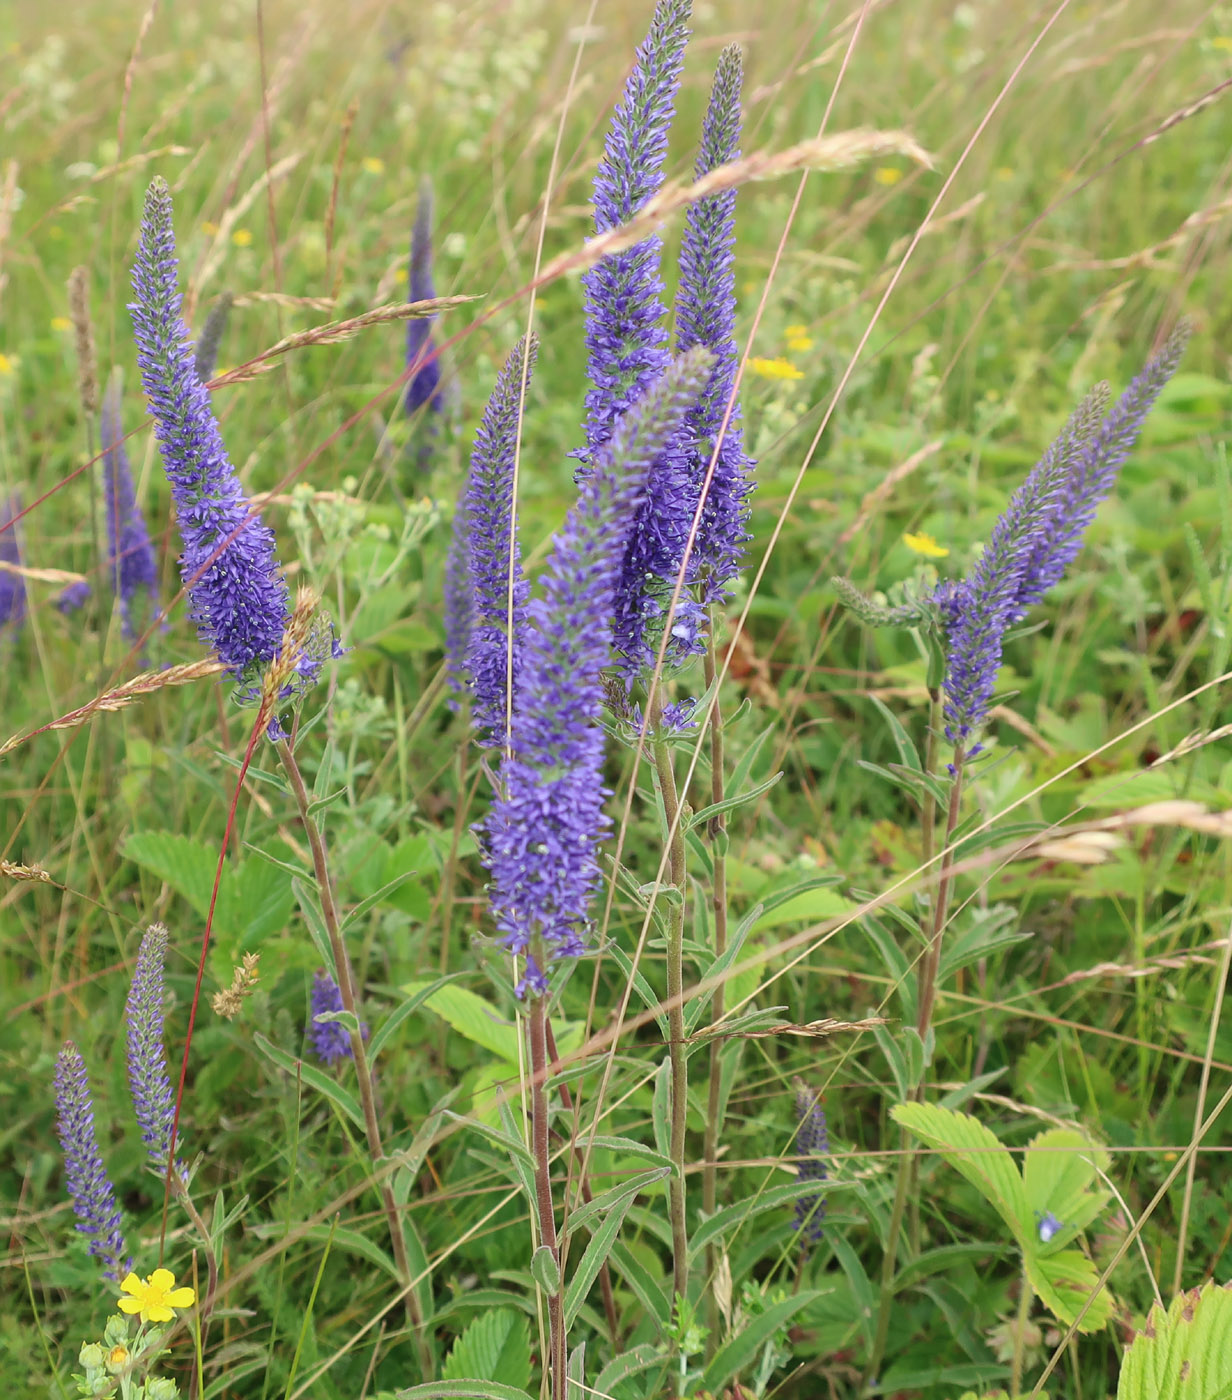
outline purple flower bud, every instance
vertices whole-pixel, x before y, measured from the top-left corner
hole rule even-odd
[[[11,623],[16,633],[24,619],[26,608],[26,590],[24,577],[0,569],[0,627]],[[21,559],[16,518],[21,512],[21,497],[15,493],[0,503],[0,562],[21,566]]]
[[[184,548],[180,566],[200,638],[239,679],[252,687],[256,672],[278,655],[289,614],[288,588],[276,560],[273,533],[253,512],[225,450],[208,394],[197,375],[180,308],[171,202],[166,182],[157,177],[147,191],[133,280],[136,300],[130,304],[138,348],[138,360],[176,510]]]
[[[433,412],[440,413],[444,407],[444,397],[440,387],[441,372],[440,359],[433,343],[432,330],[436,317],[422,317],[408,320],[406,336],[406,365],[412,372],[405,389],[404,406],[407,414],[413,414],[427,403]],[[432,246],[431,242],[433,198],[431,183],[425,178],[420,184],[415,221],[413,227],[408,276],[409,301],[415,302],[434,299],[436,294],[432,272]]]
[[[318,970],[314,975],[310,996],[310,1014],[307,1032],[312,1050],[323,1063],[330,1064],[353,1055],[349,1032],[342,1023],[335,1021],[318,1022],[316,1018],[322,1014],[342,1012],[344,1009],[340,987],[325,970]],[[361,1034],[366,1040],[369,1027],[361,1024]]]
[[[123,635],[132,641],[137,635],[135,613],[139,595],[143,590],[151,603],[156,602],[157,568],[155,555],[143,516],[137,504],[130,465],[124,445],[118,385],[113,377],[104,394],[100,422],[104,459],[104,480],[110,565],[114,591],[121,604]]]
[[[64,1153],[66,1186],[74,1206],[78,1231],[90,1237],[89,1252],[105,1262],[105,1276],[117,1281],[128,1273],[132,1262],[127,1256],[116,1195],[99,1153],[94,1126],[94,1113],[83,1059],[73,1042],[65,1042],[56,1062],[55,1091],[58,1136]]]
[[[90,583],[83,578],[67,585],[54,600],[54,606],[63,614],[67,616],[83,607],[91,596],[92,590]]]
[[[504,745],[510,672],[510,616],[512,612],[512,676],[515,695],[529,590],[522,572],[514,509],[514,468],[521,417],[524,372],[528,385],[537,350],[537,340],[532,336],[529,348],[524,338],[517,343],[501,371],[475,436],[468,481],[454,535],[466,540],[470,607],[464,663],[461,668],[473,696],[473,721],[485,745]]]
[[[161,924],[153,924],[142,938],[126,1005],[128,1081],[135,1115],[150,1161],[160,1169],[165,1170],[170,1150],[175,1111],[175,1093],[170,1079],[164,1040],[164,966],[168,943],[167,928]]]
[[[595,849],[610,825],[603,809],[602,672],[610,657],[612,608],[622,560],[652,465],[679,424],[709,370],[710,356],[699,348],[673,362],[667,371],[619,421],[554,543],[545,570],[543,595],[528,602],[509,750],[501,766],[498,795],[484,829],[493,908],[502,939],[513,953],[531,956],[520,992],[542,993],[546,986],[545,960],[581,955],[591,900],[601,878]]]
[[[796,1095],[796,1112],[799,1125],[796,1138],[797,1180],[823,1182],[828,1179],[828,1161],[829,1149],[826,1117],[817,1095],[805,1088],[799,1088]],[[825,1211],[824,1194],[819,1193],[798,1198],[795,1204],[796,1229],[815,1242],[820,1239]]]
[[[224,292],[211,309],[207,317],[194,351],[194,366],[198,377],[204,385],[213,377],[218,357],[222,337],[225,331],[233,301],[231,292]]]

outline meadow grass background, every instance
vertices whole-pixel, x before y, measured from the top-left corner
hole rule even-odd
[[[789,223],[795,180],[746,187],[737,206],[742,333],[767,292],[751,354],[790,365],[789,378],[749,372],[742,397],[757,474],[750,566],[731,613],[748,608],[727,688],[734,762],[769,728],[750,775],[784,779],[732,822],[732,909],[818,874],[837,880],[772,911],[752,934],[768,961],[728,989],[799,1022],[894,1012],[888,971],[857,926],[776,952],[777,944],[917,869],[919,824],[903,794],[858,764],[896,756],[876,695],[922,740],[925,667],[907,636],[862,631],[837,609],[830,574],[885,591],[923,567],[901,536],[925,530],[950,552],[935,567],[955,576],[1074,402],[1099,377],[1122,386],[1182,310],[1197,326],[1188,354],[1071,574],[1007,653],[996,764],[969,800],[1005,821],[1098,818],[1174,794],[1232,807],[1227,740],[1149,765],[1228,717],[1223,685],[1186,697],[1228,668],[1232,525],[1226,470],[1232,150],[1226,98],[1146,139],[1232,74],[1232,7],[1129,1],[1065,6],[976,140],[881,314],[806,472],[808,447],[913,232],[1052,10],[1028,4],[871,4],[836,91],[858,10],[786,0],[771,7],[699,4],[668,168],[685,176],[719,47],[738,38],[747,57],[745,150],[782,148],[828,127],[906,128],[938,159],[933,173],[897,160],[810,179]],[[22,490],[24,562],[90,576],[95,599],[82,614],[60,616],[52,583],[32,582],[25,630],[0,640],[0,738],[41,727],[141,668],[109,612],[98,467],[69,479],[97,450],[80,410],[65,281],[87,265],[101,367],[126,371],[125,425],[169,600],[179,587],[168,491],[142,411],[126,300],[142,194],[152,174],[169,179],[193,324],[225,288],[237,297],[220,363],[238,365],[288,333],[398,297],[419,177],[435,185],[437,291],[483,297],[440,319],[452,408],[425,475],[376,449],[402,367],[400,324],[290,356],[272,373],[214,396],[231,454],[250,490],[281,493],[268,509],[289,573],[320,584],[349,651],[307,713],[328,710],[302,757],[328,808],[331,860],[347,904],[409,868],[417,875],[366,913],[352,945],[376,1023],[419,981],[450,971],[512,1018],[508,960],[492,945],[470,823],[484,811],[481,765],[441,689],[443,551],[471,431],[501,360],[522,329],[556,140],[543,256],[580,245],[602,133],[650,7],[631,3],[162,5],[145,24],[141,5],[85,0],[67,11],[21,2],[0,15],[0,492]],[[169,1045],[178,1065],[208,892],[248,725],[209,681],[31,739],[0,759],[0,856],[46,869],[51,881],[0,883],[0,1373],[11,1395],[68,1394],[77,1348],[109,1312],[107,1292],[72,1230],[53,1126],[52,1061],[64,1036],[76,1038],[90,1067],[103,1148],[149,1271],[157,1251],[161,1187],[145,1173],[125,1102],[121,1017],[139,930],[159,918],[171,928]],[[1009,915],[1030,937],[977,963],[942,993],[932,1085],[975,1087],[965,1106],[1018,1142],[1054,1119],[1078,1122],[1108,1145],[1122,1202],[1102,1223],[1108,1252],[1191,1140],[1200,1086],[1213,1104],[1232,1075],[1232,1028],[1218,1021],[1232,910],[1230,851],[1214,839],[1165,827],[1132,830],[1102,863],[1002,862],[963,878],[957,920]],[[299,1055],[315,956],[286,875],[245,848],[302,861],[303,844],[284,794],[255,772],[246,783],[207,967],[207,995],[247,950],[261,953],[261,989],[234,1023],[201,1008],[181,1129],[206,1203],[247,1204],[226,1233],[210,1395],[373,1396],[418,1379],[386,1275],[361,1252],[383,1230],[360,1141],[327,1101],[270,1063],[256,1037]],[[853,1395],[892,1186],[895,1089],[872,1035],[746,1042],[724,1134],[721,1193],[733,1201],[790,1178],[793,1074],[823,1090],[840,1179],[808,1278],[825,1296],[797,1320],[765,1393]],[[1014,1312],[1014,1266],[993,1216],[945,1165],[926,1158],[917,1206],[931,1244],[983,1242],[899,1297],[887,1366],[903,1393],[943,1396],[1006,1374],[988,1334]],[[535,1323],[526,1211],[477,1137],[453,1129],[427,1155],[409,1210],[427,1257],[439,1354],[498,1293]],[[1124,1320],[1069,1350],[1050,1391],[1075,1398],[1111,1394],[1126,1322],[1172,1288],[1182,1203],[1189,1197],[1184,1284],[1228,1277],[1232,1222],[1226,1119],[1207,1133],[1191,1190],[1179,1179],[1112,1280]],[[534,315],[543,346],[526,416],[520,495],[523,546],[534,562],[567,509],[585,387],[580,283],[566,276],[539,291]],[[425,1008],[408,1019],[380,1063],[383,1124],[402,1148],[449,1089],[463,1115],[517,1068]],[[604,1130],[650,1140],[654,1022],[621,1041]],[[734,1286],[793,1287],[798,1255],[787,1208],[732,1241]],[[562,1019],[603,1028],[620,995],[620,971],[605,958],[593,990],[589,963],[566,990]],[[180,600],[147,647],[152,666],[201,656]],[[638,800],[621,856],[637,883],[653,879],[659,851]],[[630,1217],[629,1249],[662,1273],[661,1204],[647,1200]],[[607,935],[631,950],[644,911],[618,893]],[[640,1300],[620,1286],[630,1343],[655,1337]],[[597,1302],[574,1329],[606,1358]],[[168,1262],[188,1272],[187,1244],[173,1213]],[[631,776],[612,760],[620,813]],[[597,1152],[596,1184],[623,1164]],[[642,963],[661,992],[661,951]]]

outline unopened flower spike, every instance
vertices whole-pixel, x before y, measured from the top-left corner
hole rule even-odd
[[[405,412],[411,415],[427,404],[433,412],[440,413],[445,405],[441,384],[441,364],[433,342],[432,330],[436,317],[421,317],[408,320],[406,336],[406,364],[411,373],[407,383],[403,400]],[[436,296],[432,267],[433,190],[426,176],[420,183],[412,235],[408,272],[408,293],[410,302],[433,300]]]
[[[313,1052],[323,1063],[330,1064],[353,1055],[349,1032],[342,1023],[335,1021],[318,1022],[316,1018],[322,1015],[344,1011],[341,989],[329,973],[322,969],[315,972],[310,993],[310,1008],[307,1034]],[[361,1033],[366,1040],[368,1032],[367,1025],[361,1025]]]
[[[226,290],[210,309],[195,348],[194,363],[198,377],[204,385],[213,377],[217,363],[222,338],[226,328],[233,301],[233,294]]]
[[[279,655],[290,614],[287,584],[277,562],[272,531],[255,515],[226,452],[207,392],[197,373],[180,310],[171,201],[166,183],[159,177],[148,188],[133,279],[135,301],[130,304],[138,347],[138,360],[176,510],[184,548],[180,565],[199,636],[244,687],[240,698],[251,701],[259,694],[259,673]],[[324,656],[305,657],[299,678],[301,685],[318,675]]]
[[[508,752],[502,762],[497,797],[484,828],[485,861],[491,874],[491,900],[502,942],[526,961],[518,995],[544,993],[550,961],[582,954],[592,898],[601,878],[595,849],[610,825],[604,813],[603,669],[610,659],[612,606],[627,538],[644,495],[649,469],[679,424],[709,369],[710,356],[699,348],[675,361],[630,410],[622,416],[552,546],[545,572],[542,596],[530,599]]]
[[[935,598],[946,638],[945,716],[947,737],[956,745],[965,745],[988,716],[1006,633],[1058,581],[1081,547],[1082,537],[1099,503],[1109,494],[1151,408],[1178,365],[1190,330],[1183,323],[1104,417],[1106,390],[1100,385],[1079,406],[1056,441],[1016,491],[966,580],[939,586]]]
[[[167,928],[161,924],[153,924],[142,938],[125,1010],[127,1030],[127,1074],[135,1116],[151,1163],[162,1171],[166,1169],[174,1125],[175,1095],[169,1073],[164,1037],[164,967],[168,943]],[[185,1167],[177,1163],[182,1175]]]
[[[514,470],[521,419],[524,382],[528,386],[537,350],[537,340],[519,339],[501,371],[476,433],[468,480],[455,525],[455,538],[466,540],[468,615],[465,646],[459,669],[472,694],[472,718],[484,744],[501,745],[505,739],[511,644],[513,689],[516,694],[528,594],[518,547],[514,495]]]
[[[132,1265],[127,1255],[116,1194],[103,1163],[96,1140],[93,1108],[84,1061],[75,1044],[66,1041],[57,1058],[55,1080],[57,1131],[64,1155],[66,1185],[77,1219],[77,1230],[90,1238],[89,1253],[104,1261],[104,1276],[119,1281]]]
[[[111,579],[115,595],[120,601],[123,635],[131,641],[138,633],[138,605],[143,596],[152,607],[157,604],[157,562],[146,524],[136,500],[131,468],[124,444],[118,376],[113,374],[103,395],[100,427],[103,451],[104,490]]]
[[[797,1080],[796,1113],[799,1125],[795,1141],[797,1180],[823,1182],[828,1179],[829,1144],[826,1117],[818,1096],[801,1081]],[[819,1192],[799,1197],[795,1204],[796,1229],[815,1242],[821,1238],[825,1209],[824,1194]]]
[[[630,248],[603,259],[584,275],[588,375],[591,385],[586,398],[585,447],[574,454],[583,461],[578,477],[584,476],[611,435],[615,421],[665,368],[669,359],[660,270],[662,239],[655,233]],[[691,0],[659,0],[648,34],[640,47],[613,118],[596,174],[594,189],[595,232],[601,234],[629,220],[662,185],[664,160],[687,39]]]
[[[55,599],[54,605],[61,613],[68,615],[81,609],[88,601],[92,593],[91,583],[84,579],[79,579],[67,585]]]
[[[11,623],[15,634],[24,620],[26,608],[26,590],[24,577],[0,568],[0,628]],[[21,567],[21,557],[16,519],[21,512],[21,498],[15,493],[6,500],[0,501],[0,562]]]

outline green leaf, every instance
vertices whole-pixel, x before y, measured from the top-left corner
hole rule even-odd
[[[1050,1211],[1065,1229],[1055,1238],[1062,1246],[1094,1220],[1110,1200],[1110,1192],[1096,1188],[1099,1171],[1107,1171],[1111,1161],[1108,1154],[1078,1130],[1054,1127],[1032,1139],[1025,1157],[1023,1172],[1027,1204],[1033,1219]],[[1047,1253],[1049,1249],[1036,1239],[1036,1253]]]
[[[374,1062],[392,1035],[411,1014],[441,987],[467,974],[456,973],[444,976],[424,985],[393,1011],[374,1034],[368,1048],[369,1062]]]
[[[755,929],[762,930],[793,922],[815,922],[848,914],[858,906],[832,889],[833,876],[820,876],[794,885],[789,891],[759,893],[759,900],[764,908],[754,924]]]
[[[456,1341],[442,1368],[442,1378],[446,1380],[484,1379],[525,1390],[531,1379],[529,1340],[525,1318],[509,1308],[496,1308],[477,1317]]]
[[[462,1036],[514,1065],[518,1063],[519,1032],[517,1026],[484,999],[468,989],[451,984],[434,988],[431,982],[415,981],[404,985],[401,990],[412,998],[423,992],[426,1005]]]
[[[798,1199],[816,1194],[819,1188],[817,1181],[797,1181],[785,1185],[768,1188],[746,1200],[718,1210],[701,1224],[691,1236],[689,1242],[690,1260],[694,1259],[710,1241],[740,1227],[753,1217],[795,1203]],[[851,1183],[840,1181],[828,1181],[824,1187],[825,1193],[848,1189]]]
[[[1026,1252],[1025,1259],[1027,1276],[1037,1295],[1060,1321],[1068,1325],[1073,1324],[1097,1285],[1099,1274],[1093,1262],[1077,1250],[1065,1250],[1048,1255]],[[1114,1305],[1112,1296],[1106,1287],[1098,1293],[1078,1324],[1078,1330],[1087,1333],[1101,1330],[1112,1316]],[[1193,1392],[1194,1396],[1202,1394],[1204,1400],[1211,1400],[1204,1392]]]
[[[353,1095],[315,1067],[289,1054],[273,1044],[262,1034],[256,1033],[253,1038],[256,1045],[274,1064],[295,1078],[315,1088],[332,1102],[362,1132],[365,1127],[360,1105]]]
[[[917,772],[922,772],[923,768],[916,747],[904,727],[890,708],[877,696],[870,694],[869,698],[880,713],[890,730],[902,765]]]
[[[559,1264],[552,1249],[546,1245],[540,1245],[534,1252],[531,1263],[531,1274],[537,1284],[546,1294],[553,1295],[560,1291],[561,1279]]]
[[[644,1308],[646,1317],[660,1335],[670,1315],[670,1308],[667,1294],[659,1281],[654,1279],[642,1263],[627,1246],[618,1240],[614,1245],[610,1255],[612,1263]]]
[[[799,1293],[773,1304],[751,1321],[748,1326],[719,1349],[704,1371],[700,1388],[704,1390],[716,1391],[735,1377],[756,1358],[762,1347],[784,1328],[794,1315],[823,1294],[810,1290]]]
[[[332,1247],[347,1250],[365,1259],[390,1275],[394,1280],[398,1279],[397,1267],[393,1259],[372,1240],[359,1231],[343,1227],[333,1227],[321,1224],[297,1229],[296,1238],[328,1244],[332,1242]],[[257,1239],[280,1238],[285,1228],[281,1223],[257,1224],[248,1227]]]
[[[525,1389],[517,1388],[494,1381],[479,1379],[458,1379],[432,1382],[411,1387],[396,1392],[397,1400],[531,1400]]]
[[[479,1119],[463,1115],[447,1109],[442,1111],[442,1117],[451,1119],[477,1132],[508,1151],[515,1159],[529,1166],[532,1172],[535,1166],[534,1157],[521,1138],[512,1132],[504,1131]]]
[[[657,1367],[665,1369],[671,1364],[669,1358],[657,1347],[649,1343],[642,1343],[616,1357],[600,1373],[594,1383],[593,1393],[598,1396],[611,1395],[619,1384],[635,1376]]]
[[[981,1193],[997,1211],[1025,1251],[1034,1237],[1033,1218],[1029,1209],[1022,1178],[1008,1151],[990,1130],[973,1117],[934,1105],[916,1104],[898,1104],[891,1111],[891,1117],[935,1149]]]
[[[1232,1292],[1229,1285],[1218,1286],[1209,1281],[1202,1289],[1186,1292],[1174,1299],[1166,1314],[1158,1305],[1151,1309],[1145,1330],[1137,1334],[1125,1352],[1117,1392],[1117,1400],[1229,1400],[1232,1395]]]
[[[778,772],[763,782],[744,792],[707,805],[696,811],[688,820],[686,829],[699,827],[717,815],[738,809],[750,804],[777,784],[783,776],[783,772]]]
[[[618,1212],[622,1217],[638,1194],[670,1175],[672,1166],[668,1164],[640,1173],[601,1193],[579,1207],[569,1218],[571,1228],[584,1227],[590,1229],[595,1229],[595,1222],[610,1212]]]

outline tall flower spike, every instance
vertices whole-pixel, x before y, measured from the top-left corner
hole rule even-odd
[[[120,601],[124,636],[132,641],[137,635],[136,611],[140,593],[144,592],[151,601],[156,600],[157,562],[145,522],[137,504],[130,464],[123,442],[119,384],[114,374],[104,393],[100,423],[104,469],[104,483],[111,576],[115,594]]]
[[[828,1179],[828,1162],[829,1148],[826,1115],[815,1093],[797,1081],[796,1112],[799,1125],[796,1140],[797,1180],[823,1182]],[[824,1195],[820,1193],[799,1197],[795,1204],[795,1228],[815,1242],[820,1239],[825,1211]]]
[[[459,502],[454,516],[450,543],[445,564],[443,598],[446,667],[448,679],[455,697],[465,694],[469,688],[469,654],[471,631],[474,625],[474,596],[471,576],[468,514],[464,496]],[[456,708],[456,698],[450,701],[451,708]]]
[[[161,1170],[166,1169],[172,1136],[175,1096],[169,1075],[164,1038],[164,966],[168,943],[167,927],[156,923],[143,935],[126,1004],[128,1082],[135,1115],[150,1161]]]
[[[1019,619],[1055,585],[1081,549],[1083,536],[1101,502],[1110,494],[1122,466],[1133,449],[1146,418],[1163,389],[1176,372],[1192,329],[1188,322],[1183,320],[1171,334],[1158,355],[1150,359],[1140,374],[1133,380],[1101,424],[1091,432],[1081,451],[1070,465],[1063,494],[1048,530],[1036,542],[1026,563],[1014,609]]]
[[[0,628],[11,623],[16,633],[24,619],[26,608],[26,589],[24,579],[19,575],[0,569]],[[21,567],[21,558],[16,518],[21,512],[21,498],[15,493],[6,500],[0,501],[0,562]]]
[[[412,372],[406,386],[404,404],[406,413],[413,414],[427,403],[434,412],[442,412],[445,399],[440,386],[441,374],[440,360],[433,344],[432,329],[436,317],[421,317],[408,320],[406,336],[406,365]],[[408,274],[409,301],[415,302],[434,299],[436,295],[432,271],[432,231],[433,195],[431,183],[425,176],[420,185],[412,236]]]
[[[204,385],[213,377],[217,362],[221,341],[227,325],[233,301],[232,292],[224,291],[209,312],[194,352],[194,365],[197,376]]]
[[[592,467],[618,418],[665,368],[669,360],[662,299],[664,286],[660,273],[661,240],[657,234],[604,259],[584,275],[589,378],[592,385],[586,398],[585,448],[574,454],[584,461],[580,476]],[[595,233],[603,233],[627,221],[661,187],[668,134],[687,41],[691,0],[658,0],[649,32],[640,47],[612,121],[594,181]]]
[[[256,672],[277,656],[289,615],[288,589],[277,562],[273,532],[253,512],[227,454],[206,391],[197,375],[180,309],[171,201],[166,181],[156,177],[147,192],[133,279],[135,301],[130,304],[136,335],[141,376],[155,422],[164,468],[170,482],[184,547],[180,565],[199,637],[251,692]]]
[[[515,691],[524,640],[525,610],[529,594],[518,549],[514,496],[514,468],[522,410],[523,376],[528,386],[537,350],[537,339],[519,339],[501,371],[476,433],[466,491],[460,511],[465,516],[472,612],[464,665],[473,697],[473,719],[484,743],[500,746],[505,740],[510,663],[510,617],[512,613],[512,671]]]
[[[90,1237],[89,1253],[103,1260],[105,1276],[120,1281],[130,1270],[115,1191],[108,1177],[96,1141],[93,1110],[84,1061],[73,1042],[66,1042],[57,1058],[55,1080],[57,1129],[64,1155],[66,1185],[75,1209],[78,1231]]]
[[[91,596],[92,590],[90,583],[84,579],[79,579],[65,587],[54,601],[54,605],[61,613],[68,615],[81,609]]]
[[[628,535],[645,492],[648,473],[703,383],[711,358],[700,348],[673,362],[665,373],[619,421],[555,541],[546,567],[543,596],[529,601],[509,752],[501,766],[499,792],[486,824],[485,859],[492,876],[491,897],[498,928],[508,949],[527,958],[518,994],[541,994],[547,988],[547,960],[581,955],[591,900],[601,878],[595,848],[609,827],[603,809],[602,670],[610,658],[612,605]]]
[[[678,353],[702,344],[715,356],[714,369],[675,446],[686,457],[696,508],[725,415],[727,420],[708,487],[692,555],[692,571],[701,579],[706,602],[719,601],[741,566],[747,540],[752,461],[744,451],[739,401],[726,413],[734,389],[739,356],[735,335],[734,212],[737,192],[732,189],[696,203],[686,213],[675,311]],[[740,155],[742,60],[738,45],[724,48],[717,66],[695,170],[698,179]]]

